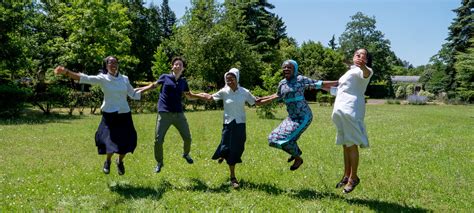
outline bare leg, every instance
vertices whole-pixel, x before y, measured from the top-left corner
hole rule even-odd
[[[230,174],[231,182],[231,186],[235,189],[239,188],[240,186],[238,181],[235,176],[235,165],[229,165]]]
[[[350,179],[355,180],[359,179],[358,178],[357,172],[358,168],[359,158],[358,146],[356,145],[352,145],[354,146],[347,147],[349,151],[349,158],[351,170]]]
[[[231,178],[235,178],[236,177],[235,174],[235,165],[229,165],[230,175]]]
[[[359,159],[358,145],[353,145],[349,147],[347,147],[351,170],[349,180],[345,187],[344,188],[343,192],[345,193],[349,193],[353,191],[354,189],[360,182],[359,178],[357,174]]]
[[[344,163],[344,176],[346,177],[350,177],[351,173],[351,165],[349,155],[349,148],[344,145],[343,146]]]

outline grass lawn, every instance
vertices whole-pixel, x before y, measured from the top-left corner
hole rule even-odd
[[[101,117],[97,115],[73,116],[57,115],[41,119],[1,120],[0,126],[0,211],[22,210],[33,211],[105,210],[212,211],[267,211],[276,212],[299,211],[307,212],[322,211],[366,211],[423,212],[428,211],[445,212],[472,211],[474,191],[474,106],[453,106],[367,105],[366,120],[371,148],[360,150],[360,160],[359,175],[362,183],[350,194],[345,195],[334,185],[340,180],[343,171],[342,148],[334,144],[335,128],[331,120],[332,107],[311,105],[314,116],[312,124],[300,138],[299,143],[303,153],[304,163],[297,171],[290,171],[287,156],[283,151],[268,146],[266,137],[287,114],[284,108],[279,109],[276,120],[258,119],[254,109],[247,109],[247,141],[242,164],[237,165],[236,172],[242,186],[239,190],[230,189],[227,164],[219,164],[210,159],[220,139],[222,124],[222,111],[186,112],[193,138],[191,154],[196,162],[191,166],[182,158],[182,140],[174,127],[170,128],[165,140],[165,166],[159,175],[153,172],[156,163],[153,156],[153,149],[156,114],[137,114],[133,116],[139,139],[137,150],[125,159],[126,174],[119,177],[114,163],[109,175],[103,174],[101,170],[105,156],[98,156],[93,137]]]

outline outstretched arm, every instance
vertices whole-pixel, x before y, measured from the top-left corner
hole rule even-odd
[[[271,95],[258,98],[257,97],[256,104],[258,106],[268,104],[272,102],[274,100],[278,98],[278,96],[276,93]]]
[[[157,82],[154,82],[146,86],[135,88],[135,91],[141,93],[143,93],[151,89],[153,89],[157,87]]]
[[[212,95],[211,95],[207,93],[198,93],[200,94],[193,93],[190,91],[186,92],[183,93],[186,95],[186,98],[191,99],[198,99],[207,101],[211,101],[213,100]]]
[[[62,66],[58,66],[54,69],[54,73],[57,75],[63,74],[65,76],[74,80],[80,80],[80,74],[72,71]]]
[[[323,81],[322,86],[321,90],[322,89],[328,91],[329,91],[331,87],[335,87],[338,86],[338,81]]]

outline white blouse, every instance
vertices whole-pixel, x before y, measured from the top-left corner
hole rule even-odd
[[[87,75],[80,72],[80,79],[79,83],[95,85],[100,85],[101,89],[104,94],[104,98],[101,107],[101,111],[112,113],[110,112],[126,113],[130,112],[130,108],[127,101],[127,95],[131,98],[135,100],[140,100],[141,96],[140,92],[135,92],[133,88],[130,84],[128,77],[120,74],[116,77],[107,73],[108,74],[91,75]]]
[[[223,100],[224,106],[224,124],[228,124],[234,120],[238,123],[245,123],[246,119],[245,108],[245,101],[251,105],[255,105],[256,98],[246,89],[242,87],[238,86],[237,90],[233,91],[230,87],[226,86],[220,90],[216,93],[212,95],[214,100]]]

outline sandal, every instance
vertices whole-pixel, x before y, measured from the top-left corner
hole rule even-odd
[[[349,178],[348,176],[344,176],[339,183],[336,184],[336,188],[339,188],[345,186],[348,182]]]
[[[235,189],[239,188],[240,184],[239,186],[239,183],[235,177],[231,177],[231,186]]]
[[[360,182],[360,181],[359,177],[358,179],[351,179],[349,180],[347,185],[344,187],[343,192],[344,193],[346,194],[352,192],[355,188]]]
[[[296,160],[296,158],[293,164],[290,168],[291,171],[297,170],[303,163],[303,159],[301,158],[300,158],[301,160],[300,161]],[[299,165],[298,163],[299,162]]]

